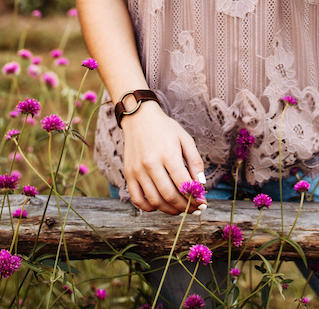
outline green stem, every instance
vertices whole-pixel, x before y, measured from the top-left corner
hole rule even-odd
[[[311,271],[304,286],[300,299],[301,298],[304,296],[306,288],[314,272],[314,270],[311,270]]]
[[[175,247],[178,239],[184,222],[188,212],[190,206],[191,200],[192,199],[190,195],[188,202],[188,203],[183,216],[176,235],[170,252],[164,271],[154,299],[151,309],[154,309],[156,305],[159,295],[165,279],[169,266]]]
[[[65,48],[71,32],[72,30],[73,24],[73,20],[74,19],[70,18],[64,32],[59,45],[58,49],[64,51]]]
[[[199,265],[199,261],[197,261],[194,271],[192,275],[191,280],[186,291],[182,301],[180,305],[179,309],[183,309],[182,308],[184,304],[191,287],[193,283],[195,277],[198,270]]]
[[[305,192],[302,192],[301,194],[301,198],[299,207],[297,215],[293,224],[289,233],[287,237],[288,240],[296,224],[298,219],[303,205],[304,197]]]

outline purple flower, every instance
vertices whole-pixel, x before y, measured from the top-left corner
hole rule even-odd
[[[32,56],[32,54],[30,50],[24,49],[22,49],[18,51],[17,54],[23,58],[26,59],[30,59]]]
[[[39,194],[39,193],[35,187],[28,185],[26,186],[24,186],[23,189],[23,194],[27,196],[33,196],[33,197],[38,194]]]
[[[299,172],[299,168],[297,167],[295,167],[291,169],[291,174],[297,174]]]
[[[209,263],[211,263],[212,254],[213,254],[211,250],[208,247],[201,244],[196,244],[191,247],[187,257],[189,261],[194,262],[203,262],[201,263],[205,266]]]
[[[196,200],[203,201],[205,201],[205,190],[201,183],[191,180],[193,181],[188,181],[181,184],[179,189],[181,193],[187,197],[187,198],[191,197]]]
[[[11,172],[11,176],[14,176],[20,179],[22,176],[22,175],[18,170],[14,170]]]
[[[19,130],[13,129],[11,130],[9,130],[5,136],[6,141],[7,140],[11,140],[9,139],[15,138],[19,136],[21,132]]]
[[[20,72],[21,71],[19,63],[15,62],[10,62],[6,64],[5,64],[2,69],[3,74],[8,75],[18,75]]]
[[[79,173],[83,175],[87,174],[89,171],[89,169],[86,165],[82,164],[81,163],[80,168],[78,164],[75,166],[75,170],[78,170],[79,168]]]
[[[290,105],[296,105],[297,103],[297,101],[294,97],[290,96],[284,96],[282,99],[284,102]]]
[[[299,299],[296,299],[302,304],[308,304],[309,302],[308,298],[307,297],[303,297]]]
[[[36,56],[35,56],[31,58],[31,64],[37,65],[41,64],[42,60],[42,57]]]
[[[16,218],[20,218],[21,212],[21,210],[23,209],[19,208],[17,209],[12,213],[12,217]],[[21,219],[22,218],[27,218],[28,214],[26,210],[23,210],[22,215]]]
[[[8,176],[7,174],[3,175],[0,175],[0,191],[14,190],[18,188],[18,185],[19,179],[16,175],[12,175]]]
[[[284,289],[284,290],[288,288],[288,284],[284,282],[282,285],[282,289]]]
[[[248,153],[248,149],[247,148],[243,146],[240,146],[236,148],[235,151],[236,158],[241,161],[244,161],[247,157]]]
[[[53,88],[57,87],[59,84],[59,80],[57,75],[53,72],[47,72],[43,74],[42,79],[48,87]]]
[[[33,10],[31,13],[33,17],[40,18],[42,17],[42,13],[38,10]]]
[[[269,208],[272,204],[272,198],[266,194],[265,194],[261,193],[263,194],[258,194],[258,195],[254,197],[253,202],[254,202],[254,206],[258,208],[259,210],[263,208],[264,207]]]
[[[18,152],[17,152],[15,157],[15,161],[18,162],[24,161],[23,160],[23,159],[22,155]],[[9,155],[9,159],[12,160],[13,160],[14,156],[14,152],[11,152]]]
[[[238,227],[236,225],[232,225],[231,228],[231,242],[237,247],[239,247],[242,243],[243,239],[244,239],[242,230]],[[224,239],[228,241],[229,239],[229,235],[230,225],[228,224],[224,229],[222,235],[224,238]]]
[[[234,268],[230,270],[229,274],[234,277],[238,277],[240,274],[241,272],[242,271],[237,268]]]
[[[67,11],[67,15],[70,17],[77,17],[77,9],[76,8],[72,8]]]
[[[50,52],[50,56],[54,58],[58,58],[62,56],[63,52],[63,51],[59,49],[55,49]]]
[[[57,115],[53,114],[54,115],[47,116],[43,119],[40,121],[42,125],[42,128],[46,130],[48,132],[56,130],[62,130],[66,127],[66,123]]]
[[[18,271],[21,266],[21,261],[19,256],[15,255],[11,255],[9,251],[4,249],[3,248],[0,252],[0,278],[7,278],[11,276],[14,272]]]
[[[36,99],[32,98],[27,98],[23,101],[20,101],[17,105],[16,110],[21,114],[31,114],[33,118],[33,116],[39,114],[39,113],[41,110],[41,106],[39,102]]]
[[[98,65],[97,61],[93,58],[87,58],[87,59],[82,61],[82,66],[87,68],[91,70],[93,70],[97,68],[98,66]]]
[[[72,120],[72,124],[76,124],[81,123],[84,121],[79,117],[74,117]]]
[[[309,189],[311,185],[306,181],[305,180],[301,180],[295,184],[294,189],[298,193],[304,192],[308,192]]]
[[[89,101],[93,103],[96,103],[97,99],[97,94],[93,91],[86,91],[83,95],[83,100],[85,100]]]
[[[195,309],[203,307],[205,304],[204,300],[203,299],[200,295],[194,294],[189,296],[188,296],[184,304],[184,308]]]
[[[32,117],[31,115],[28,115],[26,120],[26,124],[28,124],[32,126],[36,125],[37,121],[33,118]],[[22,118],[21,120],[22,124],[24,121]]]
[[[104,300],[105,298],[109,296],[106,292],[106,290],[104,289],[97,289],[95,296],[96,297],[100,300]]]
[[[65,290],[66,290],[66,293],[72,294],[73,292],[71,289],[66,286],[61,287]]]
[[[42,73],[42,70],[40,66],[38,65],[33,64],[29,65],[27,69],[28,73],[30,76],[31,77],[35,79],[40,77]]]
[[[61,58],[56,59],[54,63],[56,66],[65,66],[69,65],[69,61],[68,59],[64,57],[59,57]]]
[[[253,146],[255,142],[255,137],[252,135],[250,133],[247,129],[241,129],[237,138],[236,143],[242,146],[249,147]]]
[[[16,110],[11,111],[9,114],[11,118],[15,118],[19,116],[19,112],[15,109]]]

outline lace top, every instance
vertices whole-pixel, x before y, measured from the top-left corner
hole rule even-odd
[[[246,128],[254,135],[257,141],[251,150],[245,164],[245,175],[248,182],[253,185],[260,184],[278,178],[279,157],[278,153],[279,127],[283,105],[279,100],[285,95],[294,96],[298,101],[298,105],[287,109],[284,117],[282,135],[282,160],[283,176],[288,176],[292,167],[299,167],[303,172],[315,174],[319,169],[319,90],[319,0],[129,0],[128,5],[136,35],[141,62],[150,88],[156,92],[166,113],[179,122],[194,139],[204,162],[208,189],[214,185],[223,175],[232,171],[234,162],[233,150],[238,132],[241,128]],[[120,195],[123,200],[129,197],[123,172],[123,138],[121,130],[117,127],[112,103],[101,106],[96,134],[95,160],[101,172],[107,176],[111,184],[120,188]]]

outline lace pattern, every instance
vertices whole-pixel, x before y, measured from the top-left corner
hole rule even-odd
[[[287,108],[282,129],[282,161],[283,175],[288,177],[292,167],[299,167],[303,172],[315,174],[319,171],[319,56],[318,26],[319,6],[310,7],[319,3],[317,0],[241,0],[237,1],[219,0],[203,2],[199,0],[129,0],[129,8],[136,34],[141,61],[149,84],[156,92],[162,103],[164,112],[178,121],[193,137],[204,162],[208,190],[225,174],[232,172],[235,160],[233,150],[235,146],[236,136],[241,128],[247,128],[256,138],[256,143],[252,149],[245,165],[245,177],[251,185],[260,185],[278,177],[279,165],[279,129],[283,106],[280,100],[283,95],[294,95],[297,99],[299,105]],[[125,200],[129,198],[123,170],[123,135],[116,122],[112,103],[101,106],[99,114],[96,135],[95,160],[101,172],[108,177],[110,183],[120,188],[120,197]],[[103,99],[108,99],[107,91]]]

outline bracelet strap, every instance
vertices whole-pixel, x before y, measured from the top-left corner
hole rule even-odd
[[[150,90],[137,90],[135,91],[129,91],[123,94],[118,103],[116,104],[115,109],[115,114],[117,121],[118,125],[122,130],[121,123],[120,125],[122,118],[126,115],[130,115],[136,112],[139,108],[142,103],[149,100],[153,100],[157,102],[160,106],[160,103],[154,92]],[[135,108],[133,110],[129,111],[126,110],[123,101],[126,96],[131,95],[131,94],[136,98],[137,104]]]

